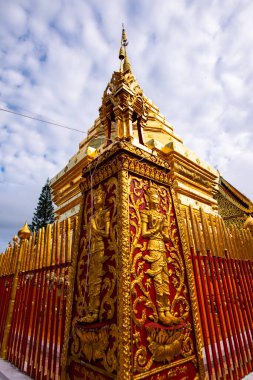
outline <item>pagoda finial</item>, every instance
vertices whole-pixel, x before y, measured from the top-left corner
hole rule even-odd
[[[26,221],[23,227],[18,231],[18,235],[21,240],[24,240],[29,238],[31,234],[30,230],[28,226],[27,221]]]
[[[125,29],[124,24],[122,24],[122,42],[121,42],[124,47],[126,47],[128,45],[128,41],[127,36]]]
[[[125,57],[125,50],[123,46],[123,38],[124,24],[122,24],[122,31],[121,44],[119,54],[119,59],[122,61]]]
[[[124,72],[129,71],[131,71],[131,66],[128,57],[126,47],[128,45],[128,41],[127,36],[125,29],[124,24],[122,24],[122,30],[121,45],[119,54],[119,58],[121,61],[121,72],[122,70],[122,63],[124,59],[123,68],[123,70]]]

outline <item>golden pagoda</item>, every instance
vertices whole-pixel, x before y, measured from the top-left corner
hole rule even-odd
[[[123,28],[119,58],[121,63],[119,70],[114,72],[110,81],[107,85],[102,97],[102,103],[99,109],[99,116],[89,130],[86,138],[80,142],[78,151],[70,158],[67,164],[50,182],[53,201],[57,207],[55,211],[58,221],[77,215],[80,207],[81,197],[81,191],[79,185],[83,169],[96,157],[108,149],[113,142],[123,139],[129,140],[133,145],[141,150],[162,158],[167,162],[176,191],[178,199],[182,207],[191,205],[194,209],[201,207],[208,213],[218,213],[224,218],[226,225],[235,224],[239,227],[242,227],[248,215],[253,213],[253,203],[224,179],[217,170],[200,158],[184,144],[183,140],[174,131],[173,127],[167,122],[157,106],[144,94],[133,73],[127,53],[127,39],[125,29]]]
[[[78,214],[79,218],[78,232],[72,254],[72,266],[69,295],[67,301],[67,313],[62,363],[68,379],[85,378],[89,379],[152,380],[164,378],[181,379],[185,373],[190,380],[206,379],[203,351],[204,345],[207,353],[208,369],[212,375],[213,367],[209,353],[210,342],[215,355],[215,344],[220,342],[218,326],[223,326],[222,337],[227,341],[225,319],[227,302],[232,296],[232,289],[228,288],[227,280],[230,268],[219,269],[220,262],[236,258],[252,260],[252,202],[222,178],[218,172],[188,149],[151,100],[145,96],[133,73],[127,54],[127,36],[123,27],[119,56],[121,68],[114,72],[103,94],[99,115],[87,136],[79,145],[79,150],[69,161],[66,167],[51,180],[53,199],[57,206],[56,215],[60,221]],[[223,312],[218,308],[219,322],[213,296],[219,297],[224,287],[227,294],[223,295]],[[215,372],[221,372],[215,356]],[[224,225],[233,222],[231,230]],[[219,275],[223,277],[213,286]],[[225,370],[221,367],[222,375],[225,379]],[[230,309],[228,317],[234,316]],[[231,370],[228,363],[228,371],[231,376]],[[241,333],[239,322],[237,330]],[[220,349],[221,364],[223,359]]]

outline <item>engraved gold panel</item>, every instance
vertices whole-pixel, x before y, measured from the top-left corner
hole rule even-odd
[[[130,180],[130,192],[129,196],[130,208],[130,249],[131,271],[132,316],[134,373],[141,373],[150,371],[163,363],[170,363],[176,359],[193,355],[194,350],[191,315],[185,275],[185,269],[173,204],[169,189],[153,182],[132,176]]]
[[[116,177],[112,177],[106,181],[85,194],[82,218],[82,222],[80,226],[80,236],[75,285],[75,293],[73,305],[73,318],[71,328],[71,333],[72,337],[70,345],[70,354],[76,361],[81,360],[87,361],[94,364],[99,368],[103,368],[106,372],[111,373],[116,370],[117,364],[117,330],[116,326],[117,316],[116,310],[117,290],[117,274],[116,267],[118,247],[117,242],[117,181]]]

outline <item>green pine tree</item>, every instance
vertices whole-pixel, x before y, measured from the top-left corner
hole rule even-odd
[[[33,217],[32,222],[29,226],[32,232],[33,231],[38,231],[41,227],[45,227],[48,224],[53,223],[55,219],[54,214],[54,209],[53,204],[51,198],[51,190],[49,184],[49,180],[48,178],[46,183],[43,187],[39,198],[37,207],[35,209]]]

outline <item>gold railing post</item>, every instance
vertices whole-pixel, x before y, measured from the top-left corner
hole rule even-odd
[[[19,230],[18,235],[20,239],[20,245],[18,253],[17,251],[17,256],[16,267],[14,272],[14,276],[13,280],[11,293],[9,303],[7,315],[5,326],[3,339],[1,353],[1,357],[2,359],[6,359],[7,355],[8,343],[11,326],[14,307],[17,289],[19,277],[19,272],[22,259],[24,253],[26,240],[30,237],[30,231],[26,222],[25,225]]]

